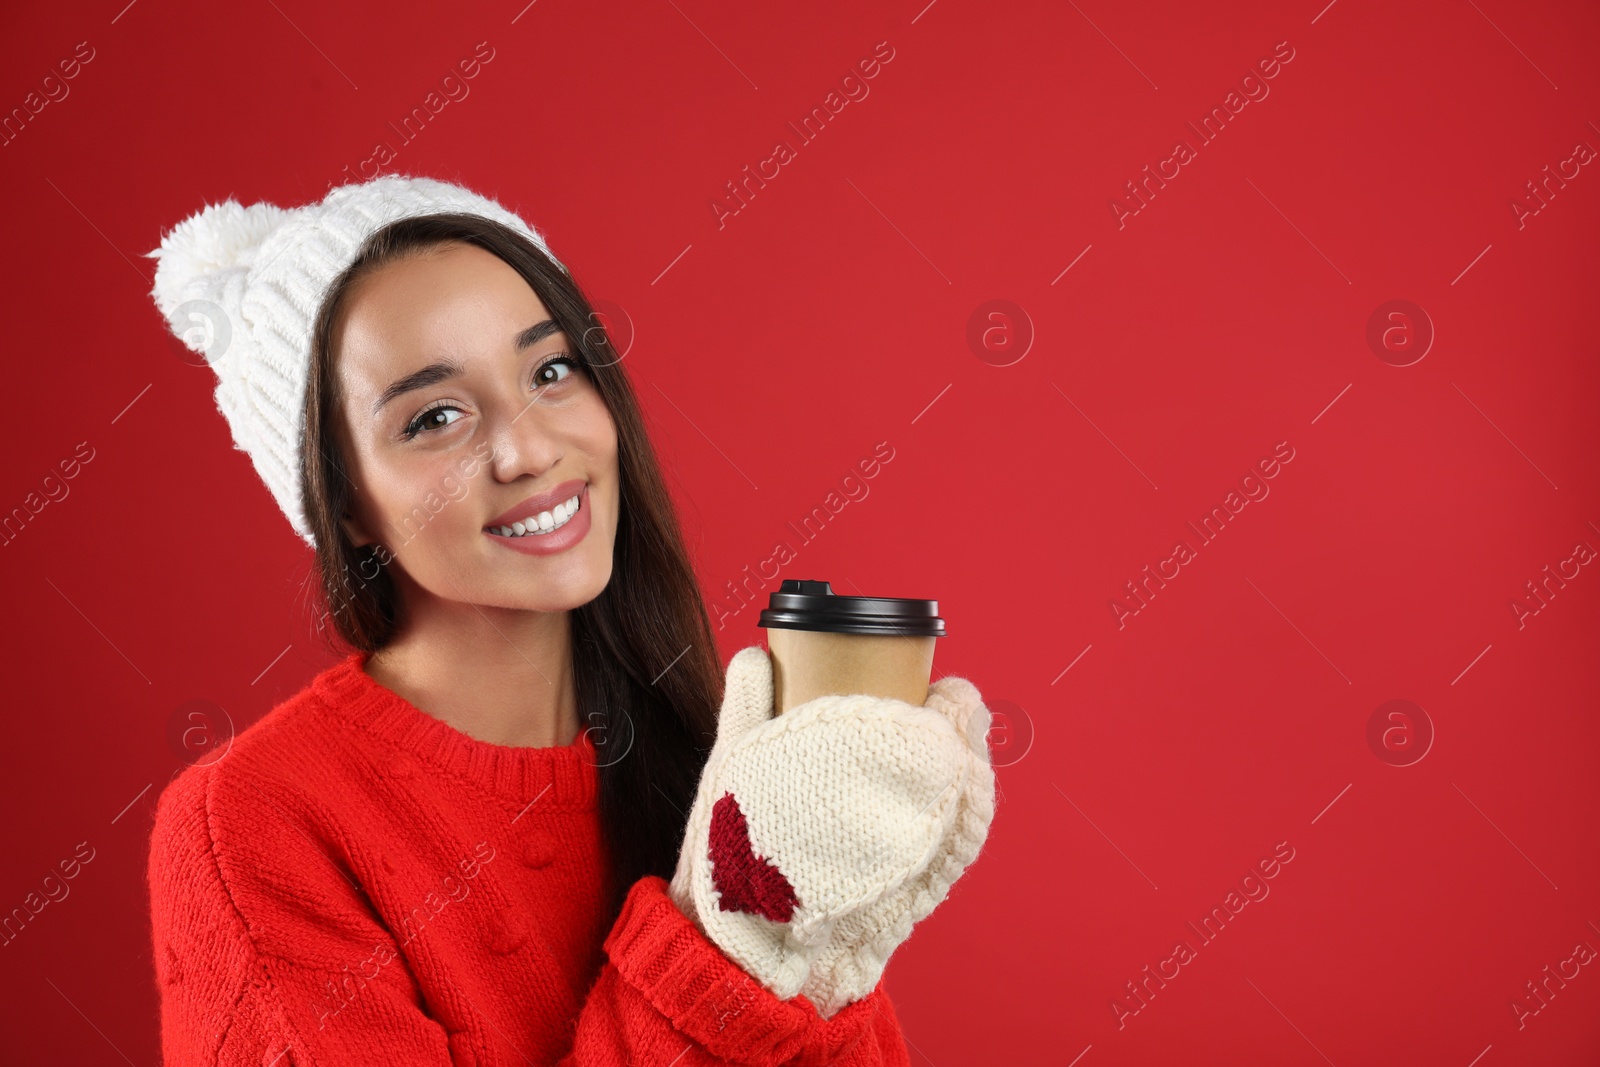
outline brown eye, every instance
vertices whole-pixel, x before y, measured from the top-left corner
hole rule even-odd
[[[556,384],[570,376],[576,370],[579,365],[577,361],[569,356],[564,355],[555,357],[540,365],[534,376],[536,386],[540,386]],[[553,371],[558,365],[566,365],[566,373],[550,377],[546,377],[546,371]]]
[[[460,416],[459,408],[446,404],[442,404],[425,409],[417,415],[405,429],[403,435],[408,440],[421,433],[443,428],[453,423],[455,419],[443,419],[444,413],[453,412]]]

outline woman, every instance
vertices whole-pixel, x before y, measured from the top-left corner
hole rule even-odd
[[[863,695],[821,698],[774,719],[770,663],[759,645],[740,651],[722,677],[704,605],[630,384],[583,294],[534,229],[493,201],[432,179],[384,176],[295,210],[225,201],[186,220],[163,239],[153,296],[177,333],[197,308],[212,321],[204,342],[179,332],[218,372],[218,406],[297,531],[315,548],[323,624],[343,658],[236,738],[223,755],[188,767],[161,794],[148,865],[166,1064],[212,1064],[908,1064],[908,1055],[880,976],[889,956],[978,854],[994,810],[985,707],[965,678],[940,678],[923,707]]]

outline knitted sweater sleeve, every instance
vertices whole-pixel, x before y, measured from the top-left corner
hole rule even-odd
[[[227,791],[259,800],[261,818],[249,821],[247,835],[215,813],[216,771],[212,767],[193,767],[160,795],[147,867],[164,1067],[329,1067],[372,1062],[394,1067],[482,1067],[473,1033],[446,1027],[401,959],[372,959],[372,946],[395,940],[355,886],[289,809],[297,803],[263,785],[229,780]],[[578,1013],[571,1046],[559,1067],[720,1067],[724,1065],[910,1067],[894,1009],[882,987],[826,1020],[802,997],[780,1002],[723,955],[672,903],[661,878],[647,878],[634,885],[605,942],[607,958]],[[349,962],[367,957],[375,973],[362,975],[356,996],[346,992],[355,979]]]
[[[909,1056],[893,1006],[881,983],[868,995],[824,1020],[804,995],[783,1002],[736,965],[687,918],[670,899],[667,880],[652,875],[635,882],[605,943],[608,960],[580,1013],[573,1052],[560,1067],[631,1064],[682,1067],[734,1064],[768,1067],[828,1064],[853,1067],[909,1067]]]

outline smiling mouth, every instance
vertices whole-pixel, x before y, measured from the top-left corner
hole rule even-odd
[[[513,524],[485,527],[486,531],[501,536],[513,538],[526,536],[536,537],[552,533],[567,524],[580,511],[582,494],[578,493],[549,511],[539,512]]]

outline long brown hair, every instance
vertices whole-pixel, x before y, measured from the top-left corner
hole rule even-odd
[[[472,214],[447,213],[398,219],[369,235],[351,265],[332,282],[317,313],[313,332],[301,447],[301,490],[316,548],[323,630],[330,649],[340,649],[326,622],[345,646],[371,653],[389,643],[403,619],[398,590],[384,561],[351,543],[342,523],[355,491],[334,431],[342,406],[331,343],[334,325],[354,283],[400,259],[452,240],[473,244],[497,256],[523,276],[556,321],[609,409],[617,431],[620,503],[611,579],[597,598],[571,611],[572,654],[580,721],[590,724],[599,762],[601,816],[613,870],[610,905],[616,910],[630,885],[647,873],[671,878],[696,785],[713,739],[724,677],[707,612],[638,402],[608,334],[576,281],[528,238],[496,221]]]

